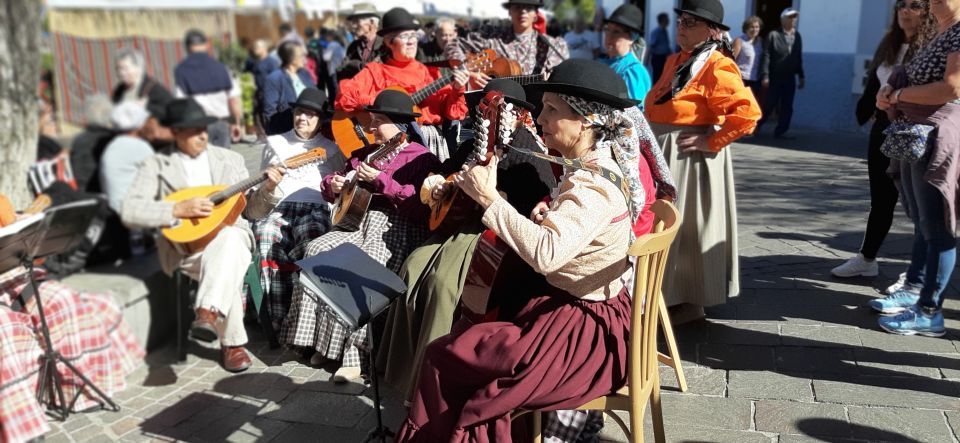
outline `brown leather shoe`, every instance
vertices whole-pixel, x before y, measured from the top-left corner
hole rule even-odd
[[[247,352],[243,346],[238,346],[234,347],[223,347],[222,352],[222,365],[224,369],[230,372],[241,372],[247,370],[252,364],[251,360]]]
[[[217,314],[214,312],[204,308],[198,308],[196,311],[196,318],[191,326],[190,333],[191,337],[197,340],[208,342],[213,342],[219,339],[215,325],[218,318]]]

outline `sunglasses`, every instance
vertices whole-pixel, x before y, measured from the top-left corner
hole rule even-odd
[[[902,0],[896,2],[896,9],[904,9],[908,8],[914,11],[922,11],[926,6],[926,2],[920,1],[915,1],[909,2]]]
[[[677,22],[680,27],[687,29],[691,29],[697,27],[700,23],[704,23],[703,21],[693,17],[687,16],[678,17]]]
[[[404,41],[411,41],[418,40],[419,38],[418,34],[415,32],[408,32],[410,33],[405,33],[396,35],[394,38],[395,40]]]

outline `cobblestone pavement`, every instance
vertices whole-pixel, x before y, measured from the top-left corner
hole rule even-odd
[[[953,300],[946,302],[948,336],[941,339],[891,336],[880,332],[865,303],[904,270],[911,239],[910,226],[901,212],[881,253],[883,258],[880,278],[840,280],[831,277],[828,270],[857,251],[868,208],[865,156],[866,137],[858,134],[800,134],[800,138],[774,148],[772,140],[760,138],[735,146],[743,293],[728,304],[709,309],[707,319],[676,326],[690,392],[679,394],[671,371],[661,370],[668,441],[699,442],[957,442],[960,429],[960,309],[955,282],[948,291]],[[118,413],[99,412],[74,415],[65,424],[56,423],[48,441],[277,441],[360,442],[375,422],[370,387],[329,383],[329,371],[307,367],[294,353],[268,349],[262,338],[255,338],[251,348],[256,365],[244,374],[231,376],[216,366],[217,351],[193,344],[187,363],[170,365],[170,351],[151,354],[148,365],[130,377],[131,387],[116,397],[123,409]],[[385,421],[395,430],[405,412],[395,391],[385,389]],[[603,441],[625,441],[624,435],[610,421],[601,436]],[[260,160],[256,149],[241,145],[252,170]]]

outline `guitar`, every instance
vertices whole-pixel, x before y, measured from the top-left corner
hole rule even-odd
[[[349,158],[353,151],[362,147],[368,146],[373,143],[373,136],[369,131],[369,113],[361,111],[349,112],[339,109],[334,114],[331,124],[331,131],[335,140],[345,157]],[[474,54],[468,54],[465,62],[456,69],[466,69],[470,71],[491,72],[497,58],[496,54],[491,48]],[[417,105],[453,81],[454,76],[452,72],[439,78],[411,95],[412,101]],[[407,89],[400,86],[393,86],[385,89],[393,89],[408,93]],[[420,108],[415,105],[414,112],[420,113]]]
[[[208,197],[215,205],[211,214],[205,217],[181,219],[173,226],[161,229],[162,235],[173,244],[175,250],[184,255],[191,255],[202,250],[224,226],[232,225],[239,217],[246,205],[245,191],[267,179],[266,174],[262,173],[230,186],[218,185],[186,188],[165,196],[164,201],[179,202],[198,197]],[[317,148],[287,159],[282,164],[289,169],[295,169],[326,159],[326,151],[322,148]]]
[[[351,170],[346,176],[347,181],[336,199],[332,213],[332,222],[335,227],[347,231],[357,231],[368,209],[374,193],[361,184],[355,170]],[[406,134],[401,132],[397,134],[366,157],[365,163],[370,164],[391,152],[406,141]]]
[[[483,98],[478,106],[479,116],[475,126],[476,137],[474,141],[474,150],[467,163],[486,165],[499,146],[509,143],[518,123],[526,125],[531,124],[532,120],[528,110],[506,102],[503,93],[499,91],[490,91]],[[455,208],[474,207],[472,200],[464,196],[459,192],[459,188],[451,186],[450,190],[438,201],[434,202],[430,208],[429,226],[430,230],[436,230],[442,226],[446,220],[458,218],[452,216],[451,211]],[[446,184],[450,184],[459,173],[455,173],[446,178]],[[459,211],[463,213],[469,211]]]

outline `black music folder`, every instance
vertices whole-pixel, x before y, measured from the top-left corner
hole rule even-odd
[[[376,261],[354,244],[345,243],[332,249],[296,262],[301,269],[300,282],[323,302],[327,304],[348,325],[355,329],[362,327],[388,307],[391,302],[406,291],[405,283],[394,273]]]
[[[79,245],[97,212],[98,202],[92,198],[49,208],[42,213],[33,215],[4,227],[0,228],[0,272],[8,270],[27,261],[65,252]]]

